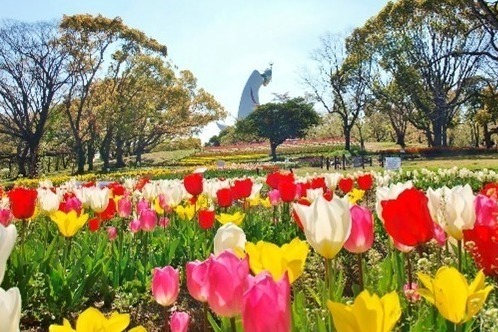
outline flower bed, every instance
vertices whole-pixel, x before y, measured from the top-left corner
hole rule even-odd
[[[168,320],[172,331],[201,331],[209,327],[217,331],[328,331],[333,325],[338,331],[355,330],[496,330],[498,318],[497,286],[498,268],[498,174],[489,170],[476,172],[455,168],[433,172],[423,170],[407,173],[325,173],[301,178],[286,172],[274,172],[262,177],[207,178],[206,174],[176,175],[177,179],[126,178],[119,182],[69,181],[53,186],[50,181],[40,182],[37,189],[20,186],[3,193],[0,208],[0,331],[34,330],[71,331],[70,327],[91,331],[111,325],[117,327],[111,331],[160,331]]]

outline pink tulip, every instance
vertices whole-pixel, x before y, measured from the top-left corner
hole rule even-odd
[[[72,210],[76,211],[78,215],[81,213],[82,207],[82,202],[76,197],[70,197],[65,200],[64,207],[63,211],[66,213],[70,212]]]
[[[131,232],[135,234],[135,233],[139,232],[141,227],[140,220],[136,219],[134,219],[130,222],[129,227]]]
[[[368,250],[372,247],[374,238],[374,224],[371,212],[367,208],[357,205],[353,205],[350,209],[352,224],[350,235],[344,244],[344,248],[350,252],[355,253],[362,253]]]
[[[126,218],[130,216],[132,211],[132,203],[129,197],[128,196],[124,196],[119,200],[117,205],[118,215],[122,218]]]
[[[494,227],[497,222],[496,216],[498,215],[498,205],[496,201],[484,195],[480,194],[475,198],[474,204],[476,215],[476,220],[475,225],[482,226],[487,226]]]
[[[145,231],[152,231],[156,227],[157,221],[157,217],[156,212],[148,208],[144,208],[141,212],[139,217],[140,223],[140,228]]]
[[[408,283],[403,286],[403,290],[406,297],[408,301],[413,303],[418,301],[419,299],[420,301],[421,295],[417,292],[418,286],[418,284],[414,282],[410,283],[412,284],[408,284]]]
[[[246,282],[246,290],[243,296],[242,318],[245,331],[258,332],[264,332],[268,331],[277,332],[286,332],[290,331],[291,325],[290,302],[290,285],[287,273],[285,273],[281,280],[276,283],[270,273],[264,272],[254,277],[248,276]]]
[[[10,210],[11,209],[0,209],[0,224],[6,227],[10,224],[13,218],[13,216]]]
[[[144,209],[149,209],[149,204],[146,200],[142,199],[137,203],[137,213],[139,216]]]
[[[209,265],[212,259],[208,259],[202,262],[195,260],[197,261],[188,262],[186,265],[186,271],[187,287],[190,294],[193,298],[201,302],[206,302],[208,295],[208,282],[209,280],[208,275]]]
[[[446,234],[444,230],[439,224],[435,223],[434,224],[434,239],[438,245],[442,247],[443,246],[445,245],[447,239]]]
[[[163,227],[164,228],[168,227],[170,221],[168,217],[160,217],[159,220],[159,226]]]
[[[173,304],[176,300],[178,296],[179,292],[179,271],[170,266],[167,266],[163,268],[154,268],[153,272],[152,283],[152,292],[153,296],[158,303],[163,306],[169,306]]]
[[[268,192],[268,197],[270,202],[272,206],[277,206],[281,201],[280,197],[280,193],[279,190],[275,189]]]
[[[115,240],[117,236],[117,231],[116,227],[112,226],[108,226],[106,230],[108,235],[108,239],[111,241]]]
[[[217,314],[223,317],[233,317],[241,313],[242,305],[242,300],[245,280],[249,273],[249,267],[247,258],[241,260],[231,250],[227,250],[216,256],[211,256],[211,260],[208,273],[208,303],[213,311]]]
[[[171,332],[187,332],[190,318],[189,314],[185,312],[179,312],[177,311],[172,314],[170,318],[170,328]]]

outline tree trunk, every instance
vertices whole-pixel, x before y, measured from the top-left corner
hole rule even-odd
[[[28,162],[28,174],[29,178],[35,178],[38,176],[39,170],[39,155],[38,148],[39,150],[39,145],[37,141],[33,141],[31,145],[30,143],[29,149]]]
[[[490,149],[493,147],[494,143],[491,138],[492,137],[492,133],[490,132],[488,127],[487,124],[483,126],[483,133],[484,147],[485,145],[486,149]]]
[[[119,135],[116,138],[116,168],[122,168],[126,166],[125,162],[124,161],[124,156],[123,141]]]
[[[137,167],[140,167],[142,162],[142,159],[143,149],[140,145],[136,150],[136,157],[135,159]]]
[[[344,131],[345,145],[345,149],[346,151],[350,151],[351,147],[351,128],[344,126]]]
[[[24,144],[19,144],[18,146],[16,158],[17,159],[18,171],[18,176],[26,177],[27,175],[26,166],[26,162],[28,151],[28,147],[24,146]]]
[[[270,146],[271,150],[272,161],[276,162],[277,160],[276,147],[277,149],[278,144],[277,144],[274,142],[270,142]]]
[[[403,132],[396,132],[396,144],[400,145],[400,146],[403,150],[406,146],[405,139],[405,133]]]
[[[84,172],[84,168],[86,159],[85,150],[83,144],[84,143],[80,141],[75,144],[75,149],[77,165],[76,174],[80,175],[85,173]]]
[[[92,171],[94,170],[94,166],[93,161],[95,156],[95,152],[96,152],[94,147],[93,140],[88,142],[87,143],[87,157],[88,171]]]

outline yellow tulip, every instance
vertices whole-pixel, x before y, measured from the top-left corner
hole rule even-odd
[[[479,271],[474,280],[470,285],[462,274],[456,268],[444,266],[437,271],[435,279],[423,273],[417,273],[419,279],[426,288],[419,288],[418,293],[437,308],[440,314],[446,319],[456,324],[464,323],[472,319],[482,308],[490,291],[492,290],[493,286],[485,286],[483,270]]]
[[[347,194],[348,198],[348,201],[352,204],[356,204],[356,202],[360,200],[364,197],[365,191],[360,189],[354,188]]]
[[[280,247],[270,242],[260,241],[255,244],[251,242],[247,242],[244,249],[249,256],[249,262],[252,272],[256,275],[264,270],[269,272],[275,281],[279,281],[287,270],[290,283],[292,283],[303,274],[306,259],[309,252],[309,247],[306,241],[296,238]]]
[[[224,225],[230,222],[238,226],[240,226],[245,216],[245,214],[240,212],[241,211],[238,211],[233,214],[221,213],[220,215],[216,215],[216,220],[217,220],[223,225]]]
[[[184,205],[186,206],[178,205],[175,209],[175,211],[180,218],[184,220],[188,220],[188,221],[192,220],[195,214],[195,206],[191,204]]]
[[[347,305],[337,302],[328,301],[327,305],[332,315],[335,328],[339,332],[349,331],[362,332],[386,332],[392,330],[401,316],[401,309],[398,294],[394,291],[385,295],[381,299],[375,294],[371,295],[368,290],[364,290],[357,296],[352,305]]]
[[[72,210],[70,212],[66,213],[62,211],[57,211],[49,217],[58,225],[58,228],[62,235],[66,237],[73,237],[83,226],[87,222],[88,218],[88,214],[82,214],[78,216],[76,211]]]
[[[90,307],[80,314],[76,322],[76,329],[73,329],[67,319],[63,319],[63,325],[52,324],[49,328],[49,332],[120,332],[125,330],[128,326],[130,322],[130,318],[129,314],[120,314],[114,311],[108,318],[96,308]],[[129,332],[143,332],[147,330],[141,326],[130,329]]]
[[[165,211],[162,207],[161,207],[159,198],[156,198],[154,201],[153,207],[155,211],[158,215],[163,215]]]

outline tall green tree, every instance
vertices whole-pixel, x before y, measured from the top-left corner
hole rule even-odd
[[[465,53],[481,46],[483,39],[483,32],[478,30],[469,31],[469,20],[449,1],[424,0],[401,0],[394,2],[390,2],[375,16],[362,27],[355,30],[348,41],[348,51],[355,53],[360,53],[376,60],[382,68],[384,75],[390,75],[396,84],[415,106],[416,111],[410,118],[411,123],[417,128],[427,133],[429,146],[444,146],[448,144],[447,133],[462,105],[470,97],[469,88],[482,63],[482,57]]]
[[[312,126],[317,125],[320,121],[320,116],[313,108],[313,104],[306,101],[304,98],[299,97],[276,103],[269,103],[261,105],[246,118],[237,122],[235,130],[241,133],[255,134],[259,137],[269,139],[271,152],[273,161],[277,160],[276,148],[287,139],[294,138],[302,138],[306,134],[306,130]]]
[[[105,63],[117,49],[123,54],[134,54],[143,50],[166,56],[168,48],[138,30],[126,26],[119,17],[112,19],[106,18],[100,15],[96,16],[86,14],[84,15],[64,16],[60,24],[61,34],[61,42],[71,57],[67,70],[71,74],[64,105],[68,123],[73,135],[74,148],[76,155],[77,173],[84,173],[85,160],[86,153],[85,148],[87,143],[91,138],[91,119],[96,118],[89,99],[92,85],[99,76],[99,72],[103,71]]]

